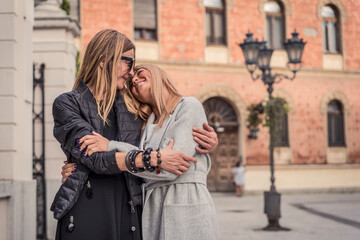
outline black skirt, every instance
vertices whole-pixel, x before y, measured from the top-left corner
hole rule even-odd
[[[142,209],[139,207],[132,207],[130,203],[130,199],[126,184],[124,174],[112,175],[98,175],[91,172],[88,183],[84,187],[77,201],[73,207],[63,218],[58,221],[56,236],[56,240],[93,240],[141,240],[141,213]]]

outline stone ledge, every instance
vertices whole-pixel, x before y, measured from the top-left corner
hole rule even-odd
[[[136,49],[136,57],[137,61],[145,60],[151,60],[156,61],[160,59],[160,52],[159,54],[160,45],[158,41],[149,41],[137,40],[133,43],[135,43]]]
[[[360,193],[360,187],[340,187],[338,188],[328,188],[308,189],[285,189],[278,191],[280,194],[285,195],[308,194],[317,194],[322,193],[320,194],[339,193],[347,194],[352,193]],[[248,196],[253,195],[262,195],[265,191],[269,191],[269,189],[263,190],[246,190],[246,188],[243,194]]]
[[[0,199],[2,198],[6,198],[11,196],[11,181],[7,180],[0,180]]]
[[[296,169],[303,170],[310,170],[315,169],[313,170],[326,169],[360,169],[360,164],[350,164],[343,163],[339,164],[301,164],[281,165],[274,165],[276,171],[277,170],[298,170]],[[269,165],[261,165],[257,166],[246,166],[247,170],[251,171],[252,170],[260,170],[269,169]]]
[[[204,50],[205,62],[205,63],[216,64],[227,64],[229,61],[229,51],[227,46],[206,46]]]
[[[80,36],[80,32],[81,28],[79,24],[76,20],[71,19],[70,17],[54,18],[45,17],[43,18],[37,17],[35,18],[34,27],[33,25],[34,30],[43,29],[57,29],[62,28],[72,32],[74,36],[75,37]]]

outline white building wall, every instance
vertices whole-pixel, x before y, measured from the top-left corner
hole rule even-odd
[[[0,83],[0,190],[0,239],[36,239],[35,229],[36,225],[35,202],[35,189],[36,185],[32,178],[32,60],[32,50],[31,43],[33,23],[33,0],[1,0],[0,5]]]

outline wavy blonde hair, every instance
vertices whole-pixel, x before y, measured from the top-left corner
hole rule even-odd
[[[180,93],[177,89],[171,77],[164,70],[157,66],[152,64],[142,64],[135,66],[134,71],[136,75],[139,70],[143,69],[148,71],[151,79],[151,85],[150,92],[151,96],[154,100],[155,104],[160,116],[158,120],[158,127],[156,128],[161,128],[164,121],[174,110],[178,103],[178,99],[182,97]],[[146,122],[152,112],[151,108],[148,104],[140,102],[134,97],[129,88],[129,82],[127,82],[127,86],[124,92],[124,99],[127,107],[129,111],[135,114],[136,118],[139,117]],[[169,99],[164,100],[164,87],[169,93]]]
[[[78,76],[73,87],[74,91],[82,81],[86,84],[91,91],[96,101],[98,113],[104,124],[107,122],[107,117],[113,105],[116,96],[117,88],[117,77],[116,72],[118,64],[121,59],[122,53],[135,48],[134,44],[123,34],[115,30],[110,29],[106,29],[99,32],[92,38],[87,47],[85,53]],[[99,66],[101,62],[103,62],[103,67]]]

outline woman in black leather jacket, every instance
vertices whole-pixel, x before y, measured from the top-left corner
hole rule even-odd
[[[125,82],[133,76],[133,68],[135,52],[135,46],[126,36],[116,31],[107,29],[97,33],[89,43],[86,50],[78,77],[71,92],[65,93],[56,98],[53,105],[54,129],[54,136],[59,142],[67,158],[67,162],[77,164],[77,169],[61,186],[55,197],[51,209],[58,220],[56,239],[94,239],[98,240],[141,239],[141,179],[120,170],[116,162],[115,151],[93,154],[87,157],[80,149],[79,139],[84,136],[90,134],[94,131],[99,133],[110,140],[115,140],[137,145],[139,141],[142,122],[127,110],[119,90],[123,89]],[[163,155],[163,161],[173,161],[173,169],[164,169],[174,173],[188,163],[184,160],[195,160],[181,153],[169,149],[167,156]],[[212,149],[216,144],[211,146]]]

